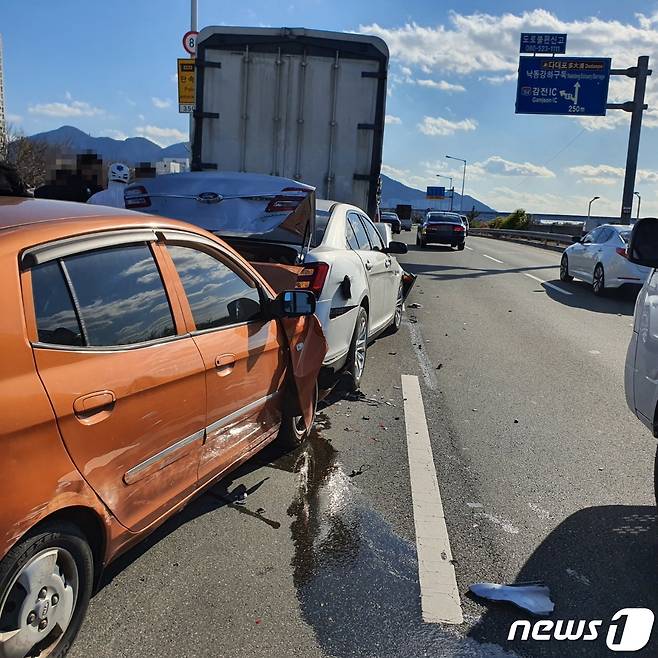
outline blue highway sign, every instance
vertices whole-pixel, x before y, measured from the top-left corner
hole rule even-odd
[[[428,186],[426,195],[428,199],[445,199],[445,187],[436,187]]]
[[[610,58],[582,57],[520,57],[515,112],[519,114],[542,114],[588,116],[602,116],[606,114],[606,108],[611,62]]]
[[[567,34],[547,33],[521,33],[520,40],[520,53],[563,54],[566,52],[566,48]]]

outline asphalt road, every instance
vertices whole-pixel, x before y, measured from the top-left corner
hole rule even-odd
[[[467,251],[413,247],[400,260],[418,276],[400,333],[378,339],[369,349],[362,400],[334,392],[321,405],[317,430],[306,447],[288,455],[272,448],[208,492],[109,570],[71,654],[75,657],[318,656],[595,656],[616,655],[606,648],[605,635],[612,615],[621,608],[646,607],[658,612],[656,509],[652,486],[656,442],[626,408],[623,393],[623,365],[633,311],[632,293],[595,298],[586,284],[558,282],[559,252],[481,238],[469,238]],[[464,617],[462,625],[423,624],[401,380],[403,374],[418,376]],[[534,618],[507,604],[476,600],[467,593],[469,584],[482,581],[508,583],[542,580],[549,586],[556,611],[547,619],[604,620],[597,641],[506,641],[511,622]],[[243,484],[249,492],[245,505],[226,504],[226,493]],[[658,630],[654,629],[651,643],[639,655],[657,655]]]

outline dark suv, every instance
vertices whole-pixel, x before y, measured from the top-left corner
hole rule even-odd
[[[423,248],[430,243],[450,244],[452,248],[457,247],[458,250],[463,250],[465,245],[465,228],[463,223],[458,215],[445,213],[433,212],[429,212],[418,227],[416,244]]]

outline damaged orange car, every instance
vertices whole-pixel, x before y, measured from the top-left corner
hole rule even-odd
[[[41,655],[64,656],[80,626],[96,581],[107,563],[144,537],[204,489],[278,437],[290,446],[303,441],[312,425],[317,397],[316,380],[327,346],[314,312],[315,296],[307,291],[284,291],[277,295],[257,270],[217,237],[182,222],[102,207],[23,198],[0,198],[0,347],[3,357],[0,399],[0,656],[7,658]]]

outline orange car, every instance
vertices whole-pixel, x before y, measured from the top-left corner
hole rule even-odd
[[[0,399],[0,656],[64,655],[80,627],[93,588],[104,566],[163,522],[205,488],[276,438],[293,445],[303,440],[312,424],[317,396],[316,379],[327,347],[314,311],[315,297],[308,291],[285,291],[276,296],[267,281],[244,259],[214,235],[178,221],[109,208],[46,200],[0,198],[0,349],[3,356]]]

